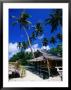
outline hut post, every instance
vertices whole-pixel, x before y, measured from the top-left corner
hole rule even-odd
[[[50,72],[49,61],[47,59],[47,62],[48,72],[50,78]]]

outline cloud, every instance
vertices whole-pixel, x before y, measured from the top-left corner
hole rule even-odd
[[[49,50],[50,48],[50,46],[48,45],[46,46],[42,46],[41,49],[44,49]]]
[[[43,39],[44,35],[44,33],[42,36],[38,36],[38,39],[41,39],[39,40]]]
[[[32,47],[31,48],[32,48],[33,52],[37,51],[38,47],[38,44],[36,44],[32,45]],[[31,52],[31,50],[30,48],[27,48],[25,51],[27,52]]]
[[[19,52],[19,48],[17,46],[17,42],[15,43],[9,43],[9,58],[10,58],[15,54],[18,52]],[[38,44],[34,44],[33,46],[32,44],[32,48],[33,52],[37,51],[38,47]],[[29,52],[31,52],[31,50],[32,49],[28,48],[24,51]]]
[[[17,47],[17,43],[9,43],[9,58],[10,58],[15,54],[18,52],[19,52],[19,48]]]
[[[15,54],[18,52],[19,52],[19,48],[17,46],[17,42],[13,43],[9,43],[9,58],[10,58]],[[43,46],[42,46],[40,49],[38,44],[37,44],[36,44],[32,45],[32,47],[33,52],[34,52],[38,50],[43,49],[49,50],[50,48],[50,46],[45,46],[47,47]],[[24,51],[29,52],[31,52],[31,50],[32,49],[28,48]]]
[[[32,48],[33,52],[35,52],[35,51],[44,49],[49,50],[50,48],[50,46],[49,45],[45,47],[46,46],[41,46],[43,47],[39,48],[38,44],[35,44],[31,46],[33,47]],[[24,51],[29,52],[31,52],[31,49],[29,48],[28,48]]]
[[[50,46],[46,46],[46,49],[49,50],[50,48]]]

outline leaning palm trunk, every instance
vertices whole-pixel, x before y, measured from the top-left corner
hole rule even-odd
[[[50,78],[50,72],[49,61],[47,61],[48,73]]]
[[[33,56],[34,59],[35,57],[34,52],[33,52],[31,43],[29,37],[29,36],[25,28],[24,29],[24,30],[28,39],[28,42]]]
[[[24,29],[24,30],[28,39],[28,43],[29,43],[32,54],[34,59],[37,61],[37,59],[35,57],[34,52],[33,52],[31,43],[27,32],[25,28]],[[37,63],[35,67],[35,68],[37,72]]]

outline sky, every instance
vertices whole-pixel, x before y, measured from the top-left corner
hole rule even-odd
[[[12,16],[16,16],[18,18],[20,16],[21,12],[25,11],[27,13],[31,15],[31,16],[28,20],[32,22],[32,26],[33,26],[38,22],[44,23],[45,19],[51,16],[49,15],[53,13],[53,9],[9,9],[9,57],[11,57],[20,50],[18,49],[17,45],[17,42],[27,41],[27,38],[25,33],[23,29],[20,29],[20,25],[18,24],[14,26],[11,24],[17,20],[14,19],[10,17]],[[35,52],[38,48],[39,48],[43,49],[44,47],[42,45],[41,40],[45,37],[49,39],[50,39],[51,36],[55,36],[58,32],[61,32],[62,34],[61,29],[62,28],[58,27],[55,33],[54,31],[51,35],[51,26],[49,25],[45,26],[44,24],[43,28],[44,32],[42,36],[37,38],[37,39],[33,41],[32,49],[33,47]],[[27,30],[29,36],[30,36],[32,31],[34,31],[34,28],[31,27],[30,30]],[[53,46],[49,43],[46,48],[49,49]],[[30,51],[30,50],[29,46],[26,50],[26,51]],[[58,43],[55,44],[55,45],[56,46]]]

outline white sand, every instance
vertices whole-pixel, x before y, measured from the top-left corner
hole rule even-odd
[[[19,78],[15,78],[8,80],[11,81],[45,81],[43,80],[48,81],[61,81],[61,80],[60,76],[51,77],[48,79],[44,79],[39,77],[38,75],[34,74],[31,72],[27,70],[26,69],[26,73],[25,77]]]

